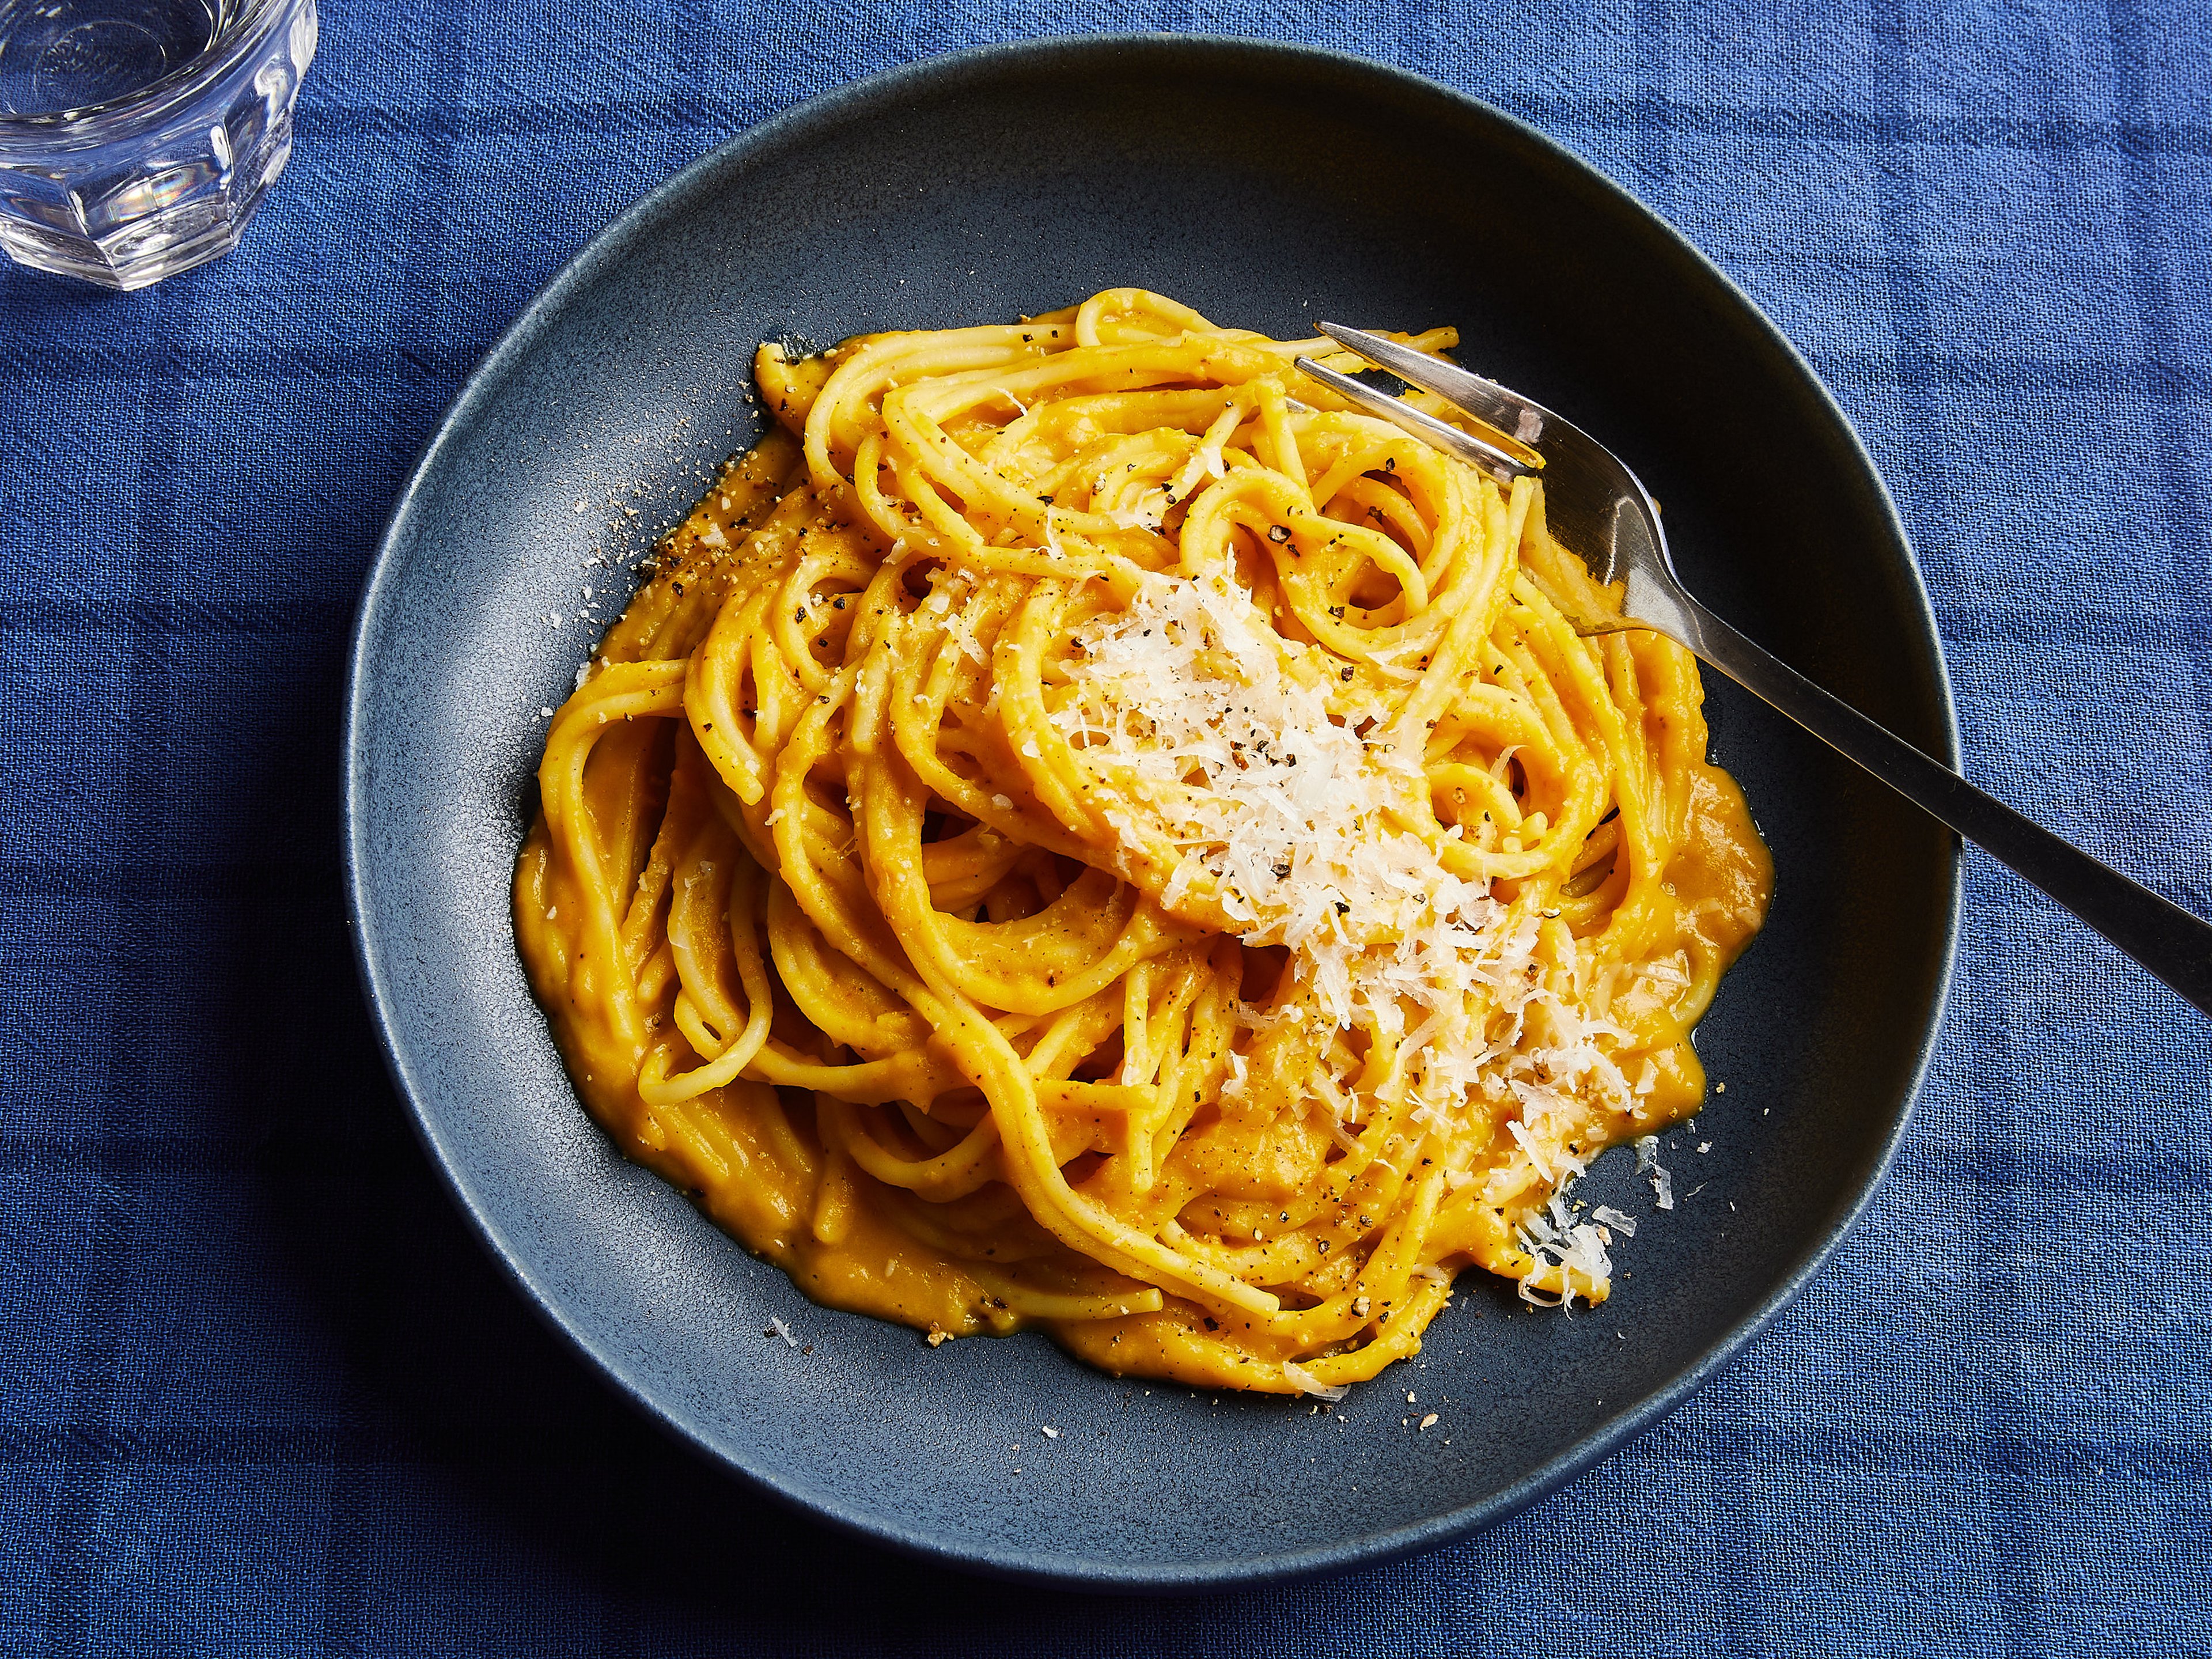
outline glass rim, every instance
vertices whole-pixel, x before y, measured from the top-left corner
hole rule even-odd
[[[100,103],[60,111],[25,113],[0,111],[0,139],[20,139],[34,135],[65,141],[90,136],[105,125],[135,125],[139,119],[163,115],[190,101],[192,95],[237,67],[266,37],[271,20],[286,12],[298,9],[313,0],[245,0],[236,16],[204,51],[187,63],[136,90]]]

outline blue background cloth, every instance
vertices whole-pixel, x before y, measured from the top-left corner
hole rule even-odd
[[[858,75],[1039,26],[1017,5],[780,0],[361,0],[331,6],[299,118],[298,155],[235,256],[125,300],[0,269],[0,1651],[76,1655],[786,1654],[1260,1655],[2212,1652],[2212,1281],[2204,1263],[2212,1172],[2212,1026],[2005,873],[1972,860],[1961,969],[1936,1067],[1895,1174],[1823,1278],[1739,1363],[1661,1428],[1514,1522],[1459,1547],[1336,1581],[1158,1603],[1009,1590],[908,1564],[799,1522],[662,1441],[535,1324],[448,1206],[386,1085],[357,995],[342,913],[335,794],[343,635],[380,524],[441,406],[530,294],[625,202],[733,131]],[[1936,601],[1973,776],[2200,913],[2212,913],[2212,27],[2199,0],[1998,0],[1923,9],[1895,1],[1241,1],[1074,7],[1051,27],[1271,34],[1359,52],[1441,79],[1530,120],[1649,200],[1750,290],[1835,388],[1895,489]]]

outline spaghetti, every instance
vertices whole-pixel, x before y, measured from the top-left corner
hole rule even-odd
[[[1121,289],[1023,324],[864,337],[812,360],[762,347],[756,374],[781,428],[730,466],[678,532],[551,724],[514,896],[520,951],[586,1103],[617,1140],[817,1300],[952,1336],[1038,1325],[1101,1367],[1218,1387],[1328,1395],[1413,1352],[1462,1267],[1480,1265],[1547,1303],[1607,1295],[1608,1233],[1560,1195],[1599,1152],[1677,1121],[1704,1094],[1688,1032],[1765,912],[1771,871],[1734,782],[1706,761],[1700,680],[1686,653],[1649,631],[1579,638],[1564,618],[1619,606],[1547,533],[1538,483],[1498,484],[1305,381],[1291,359],[1332,349],[1221,328],[1158,295]]]

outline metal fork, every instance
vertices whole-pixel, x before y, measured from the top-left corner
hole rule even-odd
[[[1680,584],[1654,503],[1631,471],[1610,451],[1563,417],[1495,382],[1375,333],[1322,322],[1321,330],[1342,347],[1465,412],[1541,459],[1547,518],[1562,544],[1583,557],[1601,581],[1626,583],[1621,617],[1567,618],[1583,634],[1648,628],[1667,635],[1792,719],[2063,905],[2205,1013],[2212,1015],[2212,926],[2039,826],[1800,675],[1701,605]],[[1504,483],[1539,471],[1507,446],[1469,434],[1362,382],[1302,356],[1297,367],[1335,392]]]

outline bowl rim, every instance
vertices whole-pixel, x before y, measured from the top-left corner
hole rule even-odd
[[[907,93],[927,93],[994,70],[1062,70],[1101,57],[1148,53],[1166,60],[1209,55],[1221,71],[1300,65],[1443,100],[1579,175],[1620,209],[1644,220],[1712,283],[1801,384],[1859,460],[1901,559],[1908,599],[1925,628],[1909,644],[1929,682],[1942,728],[1935,757],[1956,771],[1961,763],[1957,712],[1938,624],[1915,551],[1885,480],[1849,418],[1802,352],[1731,277],[1661,215],[1596,166],[1510,112],[1425,76],[1339,50],[1247,37],[1189,33],[1104,33],[1047,36],[988,44],[893,66],[823,92],[750,127],[701,155],[637,198],[585,243],[539,289],[463,383],[431,433],[380,538],[349,629],[340,747],[343,884],[355,960],[385,1065],[439,1177],[489,1252],[535,1312],[625,1399],[677,1441],[802,1515],[928,1563],[1041,1586],[1116,1593],[1167,1594],[1265,1583],[1374,1565],[1471,1535],[1524,1510],[1652,1427],[1730,1363],[1802,1293],[1863,1217],[1895,1161],[1930,1067],[1955,975],[1963,904],[1964,844],[1951,836],[1929,1009],[1893,1121],[1858,1188],[1801,1260],[1756,1305],[1671,1378],[1505,1488],[1423,1521],[1286,1552],[1195,1562],[1123,1564],[1039,1551],[959,1547],[885,1516],[792,1490],[742,1464],[632,1381],[618,1358],[561,1304],[465,1184],[397,1032],[380,959],[386,947],[364,890],[368,770],[364,752],[368,647],[426,485],[498,385],[554,325],[568,297],[621,258],[673,201],[708,176]]]

